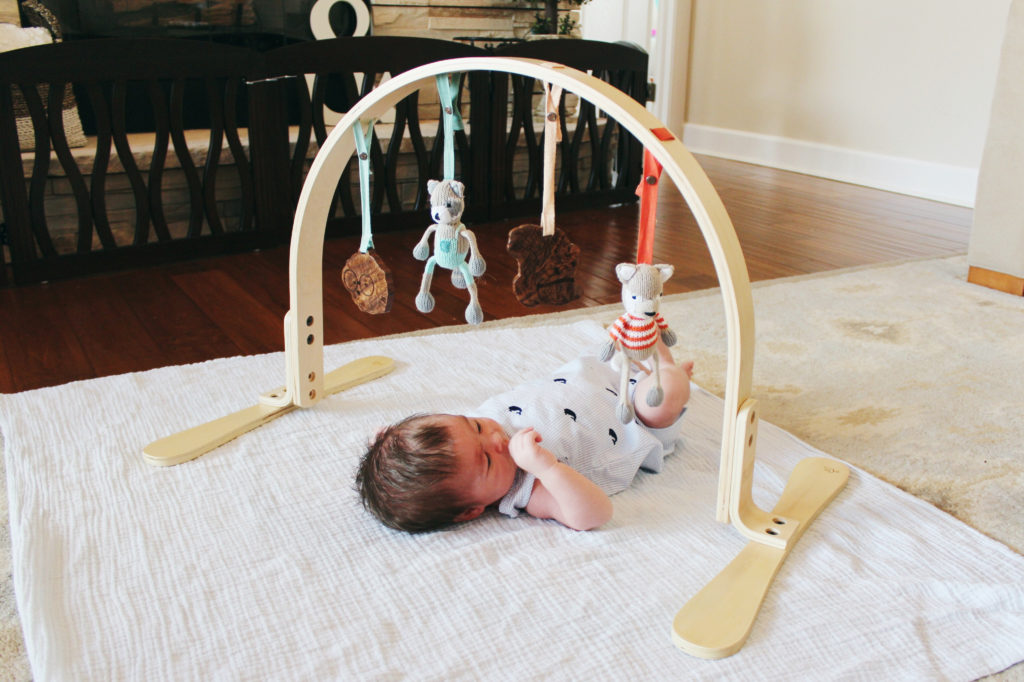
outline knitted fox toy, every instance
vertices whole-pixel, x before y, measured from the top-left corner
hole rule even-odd
[[[468,288],[470,296],[470,302],[465,312],[467,323],[478,324],[483,320],[482,308],[479,304],[474,276],[479,277],[485,272],[486,264],[479,252],[475,236],[460,220],[464,206],[464,183],[452,180],[429,180],[427,185],[431,203],[431,215],[436,224],[430,225],[412,251],[416,259],[426,261],[421,287],[415,300],[416,307],[420,312],[429,313],[434,307],[435,302],[430,290],[435,264],[452,271],[452,283],[457,288]],[[434,233],[433,252],[431,256],[428,240]],[[466,261],[467,253],[469,257],[468,266]]]
[[[641,362],[652,357],[656,384],[645,397],[649,406],[657,406],[663,401],[664,393],[660,383],[659,358],[655,348],[659,335],[666,346],[673,346],[678,338],[658,312],[664,282],[673,274],[674,266],[663,264],[657,265],[622,263],[615,268],[617,277],[622,284],[622,301],[626,311],[608,328],[610,338],[601,348],[599,356],[603,362],[613,358],[620,363],[620,384],[618,414],[621,423],[629,423],[636,416],[628,392],[632,361]]]

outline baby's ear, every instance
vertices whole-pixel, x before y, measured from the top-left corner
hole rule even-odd
[[[459,513],[453,520],[458,523],[472,520],[480,516],[486,507],[480,506],[474,506],[466,509]]]

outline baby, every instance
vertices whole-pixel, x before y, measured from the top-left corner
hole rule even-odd
[[[523,511],[537,518],[552,518],[573,529],[588,530],[602,525],[613,516],[609,496],[626,488],[640,468],[660,472],[663,457],[674,449],[690,391],[693,361],[676,365],[667,347],[659,341],[657,348],[664,399],[657,407],[649,406],[643,398],[654,383],[653,375],[640,373],[631,382],[631,393],[642,398],[635,401],[636,421],[623,425],[617,416],[619,372],[595,357],[583,356],[560,368],[551,378],[529,382],[490,399],[468,415],[433,414],[412,416],[380,430],[360,462],[356,481],[364,506],[385,524],[396,529],[419,532],[474,519],[491,506],[512,517]]]

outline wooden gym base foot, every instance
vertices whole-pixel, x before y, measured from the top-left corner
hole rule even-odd
[[[849,476],[849,468],[841,462],[823,458],[806,458],[797,464],[772,514],[797,520],[798,524],[784,549],[751,540],[732,561],[678,612],[673,623],[672,641],[686,653],[705,659],[724,658],[737,652],[745,643],[770,585],[789,552],[809,525],[843,488]]]
[[[1024,295],[1024,278],[975,266],[969,266],[967,281],[976,284],[1008,293],[1019,296]]]
[[[223,417],[155,441],[143,448],[144,458],[148,463],[157,466],[171,466],[191,460],[245,433],[295,409],[295,404],[273,405],[262,401],[257,404]],[[394,360],[383,356],[369,356],[351,362],[328,373],[324,378],[326,395],[330,395],[380,377],[394,370]],[[267,394],[275,396],[283,395],[285,391],[283,387]]]

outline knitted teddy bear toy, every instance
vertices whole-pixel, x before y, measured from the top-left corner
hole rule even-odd
[[[464,184],[454,180],[429,180],[427,186],[431,203],[431,215],[435,223],[429,226],[413,250],[413,256],[419,260],[426,260],[421,286],[415,301],[418,310],[426,314],[433,310],[435,302],[430,290],[435,264],[452,271],[452,284],[457,288],[468,288],[471,301],[465,311],[466,322],[479,325],[483,319],[482,309],[479,303],[474,278],[480,276],[485,272],[486,264],[479,252],[475,236],[460,220],[464,207]],[[428,242],[430,235],[434,235],[432,256]]]
[[[674,272],[673,266],[664,264],[659,265],[620,263],[615,268],[616,274],[622,285],[621,298],[626,311],[608,329],[610,339],[600,348],[599,357],[603,362],[612,359],[620,365],[620,387],[617,414],[622,423],[629,423],[635,416],[635,411],[629,398],[628,392],[632,361],[642,362],[651,357],[656,384],[646,395],[647,405],[658,406],[665,396],[660,383],[659,355],[654,350],[659,336],[667,347],[676,344],[677,337],[659,313],[659,305],[664,283]]]

